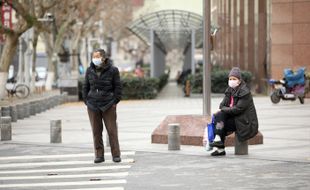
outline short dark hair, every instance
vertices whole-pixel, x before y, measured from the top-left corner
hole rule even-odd
[[[104,49],[95,49],[93,52],[93,53],[98,52],[99,52],[102,57],[105,58],[106,58],[106,53]]]

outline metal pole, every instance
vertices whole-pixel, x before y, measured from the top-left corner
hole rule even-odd
[[[204,70],[203,79],[203,115],[211,115],[211,72],[210,45],[210,19],[210,12],[211,0],[204,0],[204,12],[204,39],[203,48],[204,50],[203,55],[204,65],[203,72]]]
[[[151,48],[150,65],[151,63],[150,70],[150,77],[155,77],[155,71],[154,52],[155,54],[154,50],[155,52],[154,45],[154,31],[152,28],[150,31],[150,44],[151,42],[150,46]]]
[[[196,30],[192,29],[191,36],[191,63],[192,75],[196,74],[195,73],[195,31]]]

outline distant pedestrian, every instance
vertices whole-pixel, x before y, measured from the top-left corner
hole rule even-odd
[[[114,162],[121,162],[119,145],[118,136],[117,125],[116,121],[117,117],[116,111],[117,105],[121,99],[122,89],[120,80],[120,76],[118,68],[112,65],[110,59],[106,58],[106,52],[102,49],[96,49],[92,54],[92,60],[86,72],[84,85],[83,88],[83,99],[87,107],[89,118],[91,125],[92,129],[95,153],[95,158],[94,162],[96,163],[105,162],[104,153],[104,148],[102,136],[103,128],[103,120],[108,134],[111,148],[112,157]]]
[[[253,137],[257,134],[258,130],[258,121],[256,111],[250,89],[247,87],[246,83],[242,80],[241,76],[241,72],[239,68],[233,67],[229,74],[228,87],[225,92],[225,96],[220,104],[219,109],[214,115],[215,119],[215,133],[216,135],[214,141],[210,143],[210,147],[214,147],[211,156],[221,156],[226,155],[225,148],[225,138],[229,132],[235,132],[235,138],[238,138],[241,142],[249,139]]]

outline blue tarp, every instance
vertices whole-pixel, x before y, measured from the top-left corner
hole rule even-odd
[[[296,85],[304,85],[305,83],[305,78],[304,76],[305,72],[305,68],[299,68],[295,73],[290,69],[285,69],[284,72],[284,76],[287,83],[287,86],[290,87],[294,87]]]

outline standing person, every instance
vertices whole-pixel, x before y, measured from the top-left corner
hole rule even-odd
[[[119,72],[118,68],[112,65],[110,59],[106,58],[106,52],[102,49],[96,49],[92,54],[92,60],[86,72],[84,85],[83,88],[83,99],[87,107],[89,118],[91,124],[93,136],[95,155],[94,163],[100,163],[105,161],[104,154],[104,148],[102,136],[103,128],[103,119],[108,135],[111,148],[112,157],[114,162],[121,162],[116,119],[117,119],[116,110],[117,105],[121,98],[122,91]]]
[[[225,96],[219,106],[220,110],[215,113],[214,116],[216,128],[215,133],[215,137],[214,141],[210,145],[211,147],[215,147],[213,153],[212,151],[211,156],[221,156],[226,155],[225,148],[225,138],[229,132],[235,132],[235,138],[238,138],[241,142],[249,139],[253,137],[257,134],[258,130],[258,121],[256,111],[250,89],[246,85],[246,83],[242,80],[241,75],[240,69],[237,67],[233,67],[229,74],[228,87],[225,92]]]

